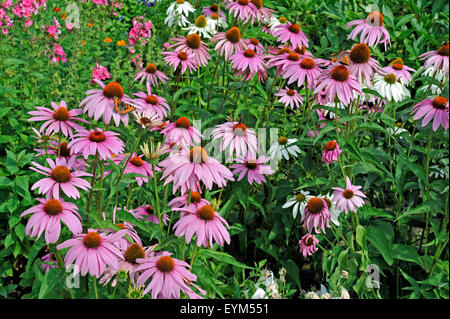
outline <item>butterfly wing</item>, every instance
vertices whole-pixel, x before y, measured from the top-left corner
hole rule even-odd
[[[122,100],[116,97],[114,97],[115,109],[115,111],[121,114],[125,114],[130,112],[136,109],[136,107],[135,105],[123,102]]]

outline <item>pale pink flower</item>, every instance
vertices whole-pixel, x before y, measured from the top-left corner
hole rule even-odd
[[[235,164],[230,167],[233,169],[233,175],[240,173],[237,179],[238,182],[243,179],[247,173],[248,181],[251,185],[254,182],[261,184],[262,182],[266,182],[264,175],[272,175],[273,171],[269,165],[265,165],[266,162],[270,161],[270,157],[261,156],[257,158],[249,153],[244,157],[239,157],[234,160],[239,164]]]
[[[342,152],[339,147],[335,140],[332,141],[328,142],[324,148],[322,155],[322,161],[326,163],[328,165],[332,163],[333,162],[337,161],[339,156]]]
[[[88,273],[92,276],[99,278],[104,272],[107,265],[115,269],[118,269],[118,260],[123,260],[123,255],[119,249],[113,244],[124,235],[124,231],[122,230],[108,236],[103,233],[99,233],[94,229],[89,229],[87,234],[79,234],[68,240],[58,245],[57,248],[59,250],[70,247],[70,248],[66,254],[64,262],[66,266],[73,264],[73,263],[79,267],[81,275],[84,276]]]
[[[346,178],[346,188],[344,189],[337,187],[333,187],[334,192],[333,193],[333,197],[332,201],[336,203],[336,207],[341,211],[345,211],[347,214],[349,210],[356,213],[357,208],[364,206],[364,202],[363,198],[367,197],[359,190],[363,187],[361,186],[356,186],[352,185],[350,180],[348,176]]]
[[[307,234],[303,236],[299,242],[300,250],[304,257],[310,256],[315,253],[318,249],[319,248],[315,246],[319,243],[319,241],[314,235],[310,234]]]

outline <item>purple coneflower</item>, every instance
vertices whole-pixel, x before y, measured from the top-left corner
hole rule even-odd
[[[314,228],[315,232],[318,233],[322,232],[325,233],[325,227],[330,228],[329,223],[331,219],[331,213],[328,208],[328,206],[325,200],[317,197],[313,197],[309,199],[301,219],[302,222],[304,222],[307,229],[310,234]]]
[[[202,10],[202,11],[205,15],[209,17],[215,14],[218,14],[220,17],[225,18],[225,14],[223,12],[217,4],[212,4],[212,5],[208,7],[204,7]]]
[[[139,265],[136,261],[137,259],[150,257],[157,244],[152,246],[146,247],[142,247],[142,244],[134,243],[129,245],[126,249],[123,254],[123,259],[119,259],[118,262],[117,268],[108,267],[99,281],[99,283],[105,285],[112,280],[111,286],[114,287],[117,285],[119,279],[117,275],[121,272],[128,274],[131,282],[133,285],[137,279],[139,275],[139,271],[136,271],[136,269]]]
[[[161,120],[165,118],[170,111],[170,107],[165,99],[159,96],[152,94],[150,86],[147,86],[147,93],[143,92],[134,93],[138,98],[134,100],[139,107],[137,111],[151,111],[155,113]]]
[[[322,93],[323,90],[325,95],[325,99],[329,102],[334,102],[336,97],[344,104],[347,105],[353,100],[355,96],[354,92],[358,93],[362,96],[362,91],[361,86],[353,75],[350,74],[349,70],[345,65],[338,65],[332,66],[321,75],[315,90],[314,93]]]
[[[222,151],[227,150],[231,156],[235,150],[237,155],[241,155],[243,156],[249,152],[255,154],[256,154],[258,143],[255,131],[246,127],[243,123],[239,122],[227,122],[216,126],[212,134],[212,141],[216,140],[221,139],[221,143],[220,150]]]
[[[412,110],[411,114],[415,114],[413,118],[415,121],[423,117],[422,123],[422,127],[426,126],[433,118],[433,123],[432,127],[433,131],[437,131],[440,125],[447,131],[449,127],[449,106],[448,99],[442,96],[438,96],[433,99],[425,99],[414,106]]]
[[[390,46],[390,37],[388,32],[383,25],[384,20],[382,15],[379,11],[374,11],[369,14],[366,19],[362,19],[356,20],[349,22],[346,26],[347,29],[351,27],[356,26],[349,35],[348,39],[352,38],[354,41],[361,32],[360,41],[366,43],[370,46],[376,46],[380,43],[384,43],[385,51],[388,43]]]
[[[290,63],[286,64],[284,70],[283,78],[289,78],[287,85],[297,81],[297,86],[300,87],[304,85],[311,90],[314,88],[314,84],[315,80],[320,74],[320,70],[318,66],[312,58],[305,57],[298,62]]]
[[[361,84],[364,78],[366,85],[370,86],[371,81],[373,78],[375,72],[383,74],[382,70],[379,64],[375,59],[371,58],[369,47],[365,43],[361,43],[354,46],[351,50],[349,54],[350,65],[349,68],[350,74],[354,76],[358,81]]]
[[[352,185],[350,180],[348,176],[346,178],[346,190],[338,187],[333,187],[333,197],[332,201],[336,203],[336,207],[341,211],[345,211],[347,214],[349,210],[350,211],[356,212],[357,208],[364,206],[364,202],[363,198],[367,197],[359,190],[363,187],[361,186],[356,186]]]
[[[308,47],[308,40],[305,34],[301,31],[301,27],[296,23],[292,24],[288,23],[289,24],[283,24],[276,26],[274,32],[274,36],[277,37],[277,41],[283,43],[289,42],[293,47],[297,46],[301,48],[303,46]]]
[[[240,51],[231,56],[232,65],[235,70],[238,70],[235,74],[236,77],[243,75],[244,80],[251,80],[254,76],[256,72],[258,75],[258,79],[260,82],[267,77],[267,73],[265,69],[265,63],[264,59],[251,49],[245,49],[247,50]]]
[[[123,255],[119,249],[113,244],[124,235],[124,231],[122,230],[108,236],[103,233],[99,233],[94,229],[89,229],[87,234],[79,234],[68,240],[58,245],[56,249],[60,250],[71,246],[66,255],[64,261],[66,266],[74,263],[79,267],[81,275],[84,276],[88,273],[92,276],[98,278],[104,273],[107,264],[114,269],[118,269],[118,260],[122,259]]]
[[[148,163],[142,159],[143,155],[138,156],[136,153],[132,153],[130,161],[129,159],[127,166],[122,174],[127,174],[134,173],[146,176],[147,177],[135,177],[137,182],[138,186],[141,187],[143,183],[148,183],[148,176],[153,178],[153,174],[152,165]],[[127,160],[130,154],[121,154],[123,155],[114,156],[113,161],[118,165],[125,159]]]
[[[168,77],[161,71],[159,71],[154,63],[151,63],[147,64],[146,68],[138,72],[135,76],[134,81],[140,80],[141,85],[145,79],[147,84],[147,85],[156,87],[159,83],[158,82],[166,83],[168,79]]]
[[[189,119],[185,117],[181,117],[176,121],[165,125],[160,134],[164,134],[169,141],[177,143],[181,140],[183,142],[190,146],[194,145],[196,143],[200,143],[202,135],[199,130],[191,125]]]
[[[292,109],[299,108],[303,103],[303,97],[295,90],[287,87],[274,95],[280,97],[279,102],[283,103],[287,108],[288,106]]]
[[[336,140],[332,140],[334,141],[329,141],[324,148],[322,155],[322,161],[326,163],[328,165],[332,163],[333,162],[337,161],[339,156],[342,152],[339,147],[339,146],[336,142]]]
[[[228,230],[229,226],[225,219],[219,215],[219,213],[215,211],[213,207],[209,205],[204,205],[197,209],[193,209],[189,207],[183,208],[183,212],[186,212],[177,222],[174,226],[175,234],[177,236],[185,236],[186,243],[189,244],[194,234],[196,235],[196,242],[197,246],[209,247],[213,248],[213,240],[223,247],[224,242],[230,243],[230,236]]]
[[[148,204],[147,205],[141,206],[132,211],[132,213],[135,218],[144,220],[152,222],[156,224],[159,224],[159,220],[157,215],[156,215],[152,206]],[[164,225],[166,225],[169,220],[168,214],[164,214],[162,218]]]
[[[136,260],[140,265],[134,270],[142,272],[137,280],[137,285],[144,286],[148,279],[151,278],[150,282],[144,290],[144,295],[151,291],[152,295],[152,299],[162,298],[167,299],[175,298],[180,299],[180,290],[187,295],[194,294],[190,286],[192,281],[196,281],[197,277],[186,269],[192,267],[185,262],[171,257],[171,253],[164,251],[161,255],[144,258],[139,258]]]
[[[84,113],[88,112],[88,116],[93,117],[96,122],[102,115],[105,124],[109,124],[112,116],[116,126],[119,126],[121,121],[127,126],[129,120],[128,113],[122,114],[116,111],[115,110],[115,102],[114,98],[119,98],[125,103],[132,103],[131,99],[126,94],[125,96],[123,88],[117,81],[112,81],[105,85],[101,80],[94,79],[93,81],[100,85],[102,89],[101,90],[97,89],[88,90],[86,93],[88,96],[80,102],[80,106],[83,106],[83,111]]]
[[[215,49],[219,56],[224,56],[225,60],[229,60],[230,56],[235,52],[245,50],[248,48],[245,42],[241,37],[241,33],[238,27],[233,27],[226,32],[222,32],[218,33],[211,39],[212,44],[213,43],[217,42]]]
[[[189,54],[193,54],[193,58],[196,64],[200,67],[206,66],[211,58],[208,52],[208,48],[206,44],[202,41],[200,37],[196,32],[185,37],[177,37],[170,40],[176,42],[170,46],[177,51],[181,51],[185,52]]]
[[[37,236],[36,240],[40,238],[41,234],[45,231],[45,238],[46,244],[56,243],[59,238],[61,229],[61,221],[65,224],[74,235],[82,232],[81,217],[77,212],[78,208],[75,204],[59,199],[54,199],[48,196],[47,199],[39,198],[36,199],[41,203],[32,207],[22,213],[20,217],[33,213],[26,226],[25,231],[26,234],[31,237]]]
[[[94,155],[98,152],[101,159],[106,160],[107,158],[111,158],[111,154],[121,154],[123,151],[124,143],[117,137],[119,134],[114,132],[108,131],[104,131],[98,127],[96,130],[92,129],[88,131],[86,130],[80,131],[74,136],[72,140],[68,145],[69,148],[71,148],[71,154],[82,153],[85,159],[87,159],[89,155]]]
[[[423,54],[419,56],[421,60],[427,58],[426,63],[425,61],[424,68],[426,69],[432,66],[435,73],[439,69],[443,71],[447,77],[449,74],[449,42],[445,42],[437,51],[430,51]]]
[[[83,119],[75,117],[82,113],[82,109],[73,109],[69,111],[66,106],[66,101],[61,101],[59,106],[56,102],[51,102],[53,110],[43,107],[36,107],[37,111],[31,111],[27,113],[34,116],[30,118],[29,117],[28,121],[47,121],[41,126],[40,131],[42,131],[46,128],[45,134],[48,135],[52,133],[57,133],[61,132],[65,136],[73,136],[72,129],[79,130],[84,128],[72,121],[79,121],[85,123],[90,123]]]
[[[383,68],[382,71],[387,74],[391,73],[395,74],[399,81],[401,81],[406,85],[408,85],[412,80],[412,76],[409,72],[415,72],[416,70],[404,64],[402,59],[400,58],[396,58],[390,65]]]
[[[58,158],[54,161],[47,157],[47,162],[51,168],[47,168],[35,162],[31,163],[36,167],[30,167],[31,169],[36,171],[41,174],[48,176],[48,177],[42,179],[35,183],[31,188],[31,190],[38,188],[38,194],[52,194],[53,198],[59,199],[60,195],[60,188],[68,197],[76,199],[81,197],[77,188],[80,188],[84,190],[91,188],[89,182],[79,177],[88,176],[92,176],[91,174],[83,171],[77,170],[72,171],[75,158],[73,158],[67,162],[63,159]]]
[[[175,51],[173,52],[162,52],[162,53],[165,57],[163,58],[165,62],[169,65],[173,66],[175,71],[179,68],[181,72],[181,75],[185,73],[188,68],[190,73],[191,73],[196,70],[197,70],[197,65],[194,59],[194,54],[189,54],[185,52],[181,51]]]
[[[247,47],[255,52],[259,55],[263,54],[263,53],[265,50],[264,46],[260,43],[260,41],[254,38],[250,38],[250,39],[245,40]]]
[[[249,153],[244,157],[239,157],[234,160],[239,164],[232,165],[231,168],[234,169],[233,175],[240,173],[236,181],[239,181],[243,179],[247,173],[248,181],[251,185],[254,182],[261,184],[262,182],[266,182],[264,175],[272,175],[273,172],[270,166],[263,164],[270,160],[270,157],[261,156],[257,159],[254,157],[256,156]]]
[[[319,248],[315,246],[319,243],[319,241],[314,235],[310,234],[307,234],[303,236],[299,242],[300,250],[304,257],[310,256],[315,253],[318,249]]]
[[[234,16],[234,18],[236,18],[241,21],[245,24],[251,19],[251,21],[252,25],[254,21],[257,16],[258,9],[256,7],[251,1],[247,0],[235,0],[237,1],[230,2],[225,8],[229,10],[229,14]]]
[[[71,150],[68,146],[68,143],[64,142],[59,143],[55,141],[49,141],[49,146],[45,149],[33,149],[37,152],[36,156],[41,156],[43,155],[48,156],[49,154],[54,155],[61,159],[64,159],[67,163],[73,158],[75,158],[72,167],[75,170],[86,170],[88,165],[86,161],[82,158],[77,158],[82,154],[76,153],[71,155]],[[57,155],[59,151],[59,156]]]
[[[198,145],[190,150],[183,149],[178,153],[172,154],[158,165],[163,168],[163,174],[162,179],[167,178],[164,185],[173,182],[173,194],[181,186],[181,193],[184,194],[189,190],[201,192],[200,183],[201,181],[210,191],[214,183],[219,187],[224,187],[226,184],[226,180],[234,180],[233,175],[230,170],[213,158],[208,156],[207,151]]]

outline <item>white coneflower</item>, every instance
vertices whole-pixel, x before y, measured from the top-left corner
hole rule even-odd
[[[207,17],[207,23],[212,29],[217,30],[220,28],[224,28],[224,29],[228,28],[228,24],[226,18],[218,15],[219,14],[214,14],[212,15]]]
[[[289,155],[296,157],[300,154],[300,150],[298,146],[293,144],[299,140],[295,139],[287,139],[289,138],[283,136],[278,139],[277,143],[274,143],[270,148],[268,152],[268,155],[273,158],[281,159],[284,158],[289,161]]]
[[[183,28],[183,30],[187,30],[189,35],[194,33],[198,34],[204,38],[208,39],[212,37],[217,31],[213,28],[212,28],[210,24],[207,23],[207,20],[204,15],[201,15],[196,19],[194,24],[190,24],[185,28]]]
[[[427,68],[422,72],[422,76],[434,77],[439,82],[443,83],[446,77],[443,71],[439,69],[436,70],[436,74],[434,75],[435,70],[432,66]],[[433,83],[431,87],[429,82],[427,82],[417,90],[418,93],[422,93],[427,91],[428,89],[430,94],[436,95],[440,95],[441,94],[443,89],[439,86]]]
[[[167,15],[182,15],[186,17],[188,16],[190,12],[194,12],[195,8],[187,1],[183,0],[176,0],[176,1],[172,3],[166,11]]]
[[[308,195],[311,194],[307,191],[299,191],[296,195],[288,200],[282,207],[283,208],[288,208],[292,206],[293,206],[293,211],[292,209],[294,220],[298,214],[299,211],[302,217],[307,204],[309,199],[313,197],[314,196]]]
[[[402,123],[399,121],[395,123],[395,127],[394,129],[390,127],[387,128],[387,131],[391,134],[395,136],[395,135],[399,135],[404,132],[408,132],[408,130],[404,129]]]
[[[181,15],[168,15],[164,21],[164,24],[168,26],[169,27],[171,27],[176,24],[177,25],[180,27],[186,27],[189,23],[188,19],[185,16]]]
[[[410,93],[402,83],[398,80],[396,75],[392,73],[389,73],[383,76],[376,74],[374,80],[374,84],[373,89],[378,92],[385,98],[389,101],[399,102],[403,100],[407,97],[410,97]]]
[[[151,110],[147,109],[147,110],[140,111],[136,110],[133,113],[133,114],[137,123],[143,128],[150,128],[158,126],[162,124],[162,120],[160,118],[156,113]]]

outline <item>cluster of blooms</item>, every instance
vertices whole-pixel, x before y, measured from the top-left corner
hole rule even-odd
[[[169,251],[158,251],[156,246],[144,247],[132,224],[118,224],[120,231],[92,229],[83,232],[77,206],[64,200],[63,196],[74,199],[80,198],[79,189],[86,191],[93,187],[82,177],[97,176],[88,172],[87,159],[111,159],[118,165],[122,165],[123,173],[139,173],[136,182],[140,187],[160,172],[165,186],[172,183],[172,194],[180,193],[167,204],[180,215],[173,227],[175,236],[184,236],[186,243],[195,242],[196,246],[211,247],[216,243],[220,246],[230,242],[229,225],[218,211],[218,207],[201,196],[205,189],[224,188],[230,181],[247,179],[249,184],[266,182],[266,176],[273,174],[272,168],[266,164],[271,158],[286,159],[297,157],[301,151],[295,140],[282,136],[269,150],[270,157],[258,156],[258,135],[240,120],[231,119],[215,127],[212,138],[233,161],[228,169],[201,147],[203,135],[184,115],[171,122],[167,118],[172,108],[165,99],[152,93],[152,89],[169,79],[155,63],[150,62],[136,74],[134,80],[146,83],[146,91],[134,93],[135,98],[128,97],[119,81],[102,82],[110,75],[99,64],[93,72],[93,82],[101,88],[88,90],[78,109],[68,110],[64,101],[59,104],[52,102],[52,109],[37,106],[30,121],[45,121],[38,134],[59,134],[59,142],[50,141],[50,146],[37,154],[56,156],[55,160],[47,158],[49,168],[35,162],[32,169],[46,176],[31,187],[46,197],[37,200],[41,202],[21,215],[33,214],[26,227],[26,234],[39,237],[45,232],[46,243],[54,243],[60,238],[61,220],[73,234],[73,238],[58,245],[58,249],[70,248],[65,257],[65,265],[75,263],[80,267],[82,275],[102,276],[102,282],[116,284],[119,270],[128,274],[138,287],[145,287],[143,294],[151,292],[152,298],[180,298],[180,291],[191,298],[201,298],[192,288],[204,295],[204,291],[193,283],[196,279],[187,263],[172,257]],[[236,76],[251,82],[255,76],[260,83],[268,77],[268,69],[274,68],[278,77],[286,78],[287,84],[276,95],[287,108],[296,109],[303,105],[304,98],[298,93],[304,88],[320,105],[338,108],[367,108],[376,113],[388,101],[400,101],[410,95],[408,88],[413,70],[397,59],[383,69],[371,55],[370,47],[390,44],[389,34],[383,25],[383,18],[380,12],[372,12],[364,19],[350,22],[347,27],[355,27],[348,38],[361,40],[349,50],[330,60],[315,57],[308,51],[309,41],[299,24],[275,18],[270,10],[263,7],[262,1],[225,0],[225,9],[239,21],[245,24],[261,23],[276,39],[278,46],[266,48],[256,39],[244,39],[237,25],[224,32],[218,32],[220,28],[226,28],[223,11],[216,4],[205,8],[192,26],[186,18],[196,10],[186,0],[176,0],[167,11],[166,24],[184,26],[189,34],[170,39],[163,53],[165,63],[177,74],[191,73],[210,64],[209,44],[214,44],[218,59],[231,64]],[[299,242],[301,253],[306,257],[317,251],[318,240],[312,233],[325,233],[331,222],[338,225],[340,212],[356,212],[364,203],[365,194],[346,177],[345,188],[333,187],[333,194],[313,196],[307,191],[300,191],[282,207],[293,207],[294,219],[299,213],[307,231]],[[163,141],[149,151],[147,145],[141,147],[144,154],[124,153],[124,144],[117,133],[99,128],[87,130],[75,122],[90,123],[78,117],[82,112],[97,122],[102,116],[104,124],[128,125],[130,113],[143,129],[157,132]],[[440,126],[448,130],[448,100],[438,96],[421,102],[413,108],[414,120],[424,117],[422,127],[433,120],[433,131]],[[424,54],[426,68],[448,77],[448,43],[438,49]],[[154,222],[162,227],[167,224],[168,217],[155,212],[149,204],[127,211],[137,218]],[[151,34],[151,22],[136,20],[130,32],[130,42],[147,41]],[[322,161],[328,165],[338,161],[342,151],[335,139],[323,146]],[[338,114],[318,108],[320,126],[308,135],[316,137],[324,121],[339,120]],[[363,87],[378,91],[383,98],[378,100],[363,94]],[[132,111],[118,111],[117,99],[135,107]],[[125,233],[133,240],[124,239]],[[52,260],[51,254],[45,258]]]
[[[51,39],[50,49],[47,45],[45,52],[44,53],[48,55],[52,64],[58,64],[61,62],[67,62],[67,60],[65,52],[61,45],[56,42],[61,34],[61,26],[57,18],[53,16],[53,20],[51,26],[42,25],[41,28],[44,32],[45,31]]]
[[[12,18],[12,14],[13,14],[20,19],[25,19],[24,25],[29,28],[33,23],[32,16],[38,14],[40,9],[46,10],[46,0],[20,0],[15,6],[12,0],[6,0],[1,2],[0,3],[0,28],[3,34],[8,34],[10,29],[14,24],[14,18]],[[10,11],[12,12],[7,12],[7,10]]]
[[[92,69],[92,76],[91,83],[94,84],[96,79],[102,81],[111,78],[110,74],[105,66],[102,66],[98,63],[97,63],[95,68]]]
[[[142,49],[150,38],[152,33],[151,32],[153,25],[150,20],[146,21],[144,17],[142,16],[133,18],[132,22],[133,26],[130,30],[128,34],[129,38],[128,39],[129,47],[128,45],[131,61],[137,65],[138,69],[142,69],[142,59],[141,57],[142,53],[137,53],[137,50]],[[138,45],[138,48],[135,46]]]

